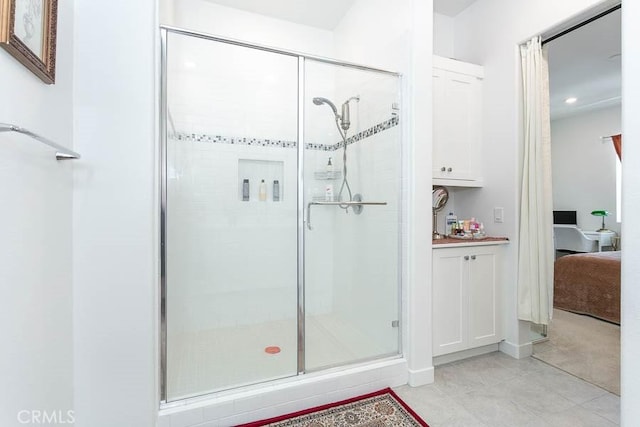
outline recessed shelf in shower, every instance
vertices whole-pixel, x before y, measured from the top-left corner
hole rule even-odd
[[[261,202],[259,193],[260,191],[260,185],[263,179],[266,187],[266,197],[264,202],[272,202],[276,203],[281,202],[284,198],[284,161],[253,159],[238,159],[238,200],[247,202]],[[248,182],[248,201],[244,194],[243,188],[246,179]],[[273,190],[277,185],[277,191]]]

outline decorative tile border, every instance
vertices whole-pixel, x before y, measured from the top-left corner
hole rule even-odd
[[[297,141],[268,139],[241,137],[231,137],[218,135],[192,134],[178,132],[170,136],[170,138],[180,141],[190,142],[213,143],[266,147],[293,148],[297,147]],[[363,140],[371,136],[393,127],[399,124],[399,118],[395,116],[390,119],[376,125],[347,138],[347,145]],[[343,147],[344,143],[341,141],[335,144],[328,144],[306,143],[304,148],[309,150],[330,151],[335,151]]]
[[[238,145],[258,146],[267,147],[294,148],[297,146],[297,141],[277,140],[241,137],[229,137],[217,135],[213,136],[204,134],[189,134],[177,131],[173,138],[179,141],[209,143],[216,143]]]
[[[378,124],[359,133],[347,138],[347,145],[350,145],[354,143],[391,128],[399,124],[399,119],[396,115],[390,119]],[[339,149],[343,147],[344,143],[341,141],[333,145],[327,146],[331,148],[324,151],[334,151]]]

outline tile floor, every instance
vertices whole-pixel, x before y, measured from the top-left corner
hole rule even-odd
[[[432,427],[494,427],[498,426],[521,427],[537,426],[562,427],[592,426],[597,427],[615,426],[620,424],[620,401],[619,397],[603,389],[575,377],[534,358],[518,360],[497,352],[436,367],[434,384],[415,388],[404,386],[395,389],[396,393],[416,411]]]

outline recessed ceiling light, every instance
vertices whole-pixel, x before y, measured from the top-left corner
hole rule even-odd
[[[192,69],[196,68],[197,64],[195,62],[191,61],[185,61],[184,66],[187,69]]]
[[[570,104],[572,104],[576,102],[577,100],[578,99],[574,97],[570,97],[570,98],[565,99],[565,103]]]

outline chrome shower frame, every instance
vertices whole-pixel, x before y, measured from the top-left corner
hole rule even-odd
[[[160,398],[160,406],[165,408],[173,405],[167,401],[167,277],[166,273],[167,213],[167,147],[168,133],[167,76],[168,34],[176,34],[295,57],[298,59],[298,111],[297,120],[298,126],[297,157],[298,161],[297,210],[298,281],[297,286],[297,337],[298,344],[297,369],[298,375],[305,373],[305,349],[304,345],[305,319],[304,303],[305,253],[305,226],[306,216],[304,196],[304,116],[305,112],[304,101],[305,60],[311,60],[327,64],[390,75],[398,78],[398,88],[402,98],[402,74],[387,70],[266,46],[184,29],[162,25],[160,29],[160,77],[159,140],[160,180],[159,184],[160,236],[159,300],[160,304],[159,322],[160,328],[159,334],[160,358],[159,364]],[[403,325],[403,287],[402,278],[403,262],[402,227],[398,232],[398,271],[397,275],[398,309],[398,324]],[[402,180],[398,184],[397,199],[399,224],[402,224],[404,210]],[[400,157],[398,167],[403,178],[403,166],[406,155],[401,142],[400,147]],[[401,326],[398,335],[398,356],[403,354],[403,331]],[[357,97],[347,99],[346,104]],[[402,129],[399,141],[403,141]],[[380,360],[379,356],[371,360]]]

